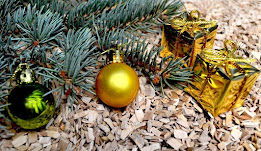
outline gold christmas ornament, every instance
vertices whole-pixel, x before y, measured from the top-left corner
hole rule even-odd
[[[118,108],[126,106],[132,102],[136,97],[139,90],[139,80],[137,75],[135,71],[129,66],[122,62],[122,57],[119,50],[115,50],[115,53],[113,53],[113,59],[111,63],[112,64],[107,65],[101,69],[96,79],[96,92],[99,98],[106,104],[112,107],[114,107]],[[105,52],[107,52],[114,49],[110,49]]]

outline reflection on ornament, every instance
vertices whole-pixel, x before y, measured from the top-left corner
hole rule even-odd
[[[99,73],[96,80],[96,92],[99,98],[106,104],[113,107],[117,107],[117,108],[126,106],[132,102],[136,97],[139,90],[139,81],[138,77],[136,73],[132,68],[121,61],[121,57],[119,54],[119,50],[116,50],[116,52],[114,55],[112,63],[104,67]]]
[[[8,97],[8,103],[10,104],[7,108],[8,113],[14,123],[21,127],[25,129],[34,129],[39,128],[47,124],[53,116],[55,109],[55,102],[52,94],[47,94],[49,95],[43,96],[50,90],[44,86],[40,84],[36,83],[34,78],[33,73],[29,68],[28,64],[20,64],[18,68],[15,72],[12,78],[17,77],[17,81],[18,85],[11,91]]]
[[[29,109],[34,109],[34,112],[38,114],[40,113],[38,112],[42,112],[46,107],[46,102],[47,104],[48,100],[46,101],[42,101],[43,99],[43,91],[36,89],[38,90],[34,90],[31,95],[30,95],[26,98],[24,99],[26,100],[25,103],[25,107]]]

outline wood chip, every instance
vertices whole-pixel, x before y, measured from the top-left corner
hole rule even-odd
[[[109,127],[103,124],[99,124],[98,127],[103,130],[103,131],[107,133],[111,131],[110,130]]]
[[[125,140],[128,135],[133,131],[133,127],[132,126],[128,126],[127,128],[121,131],[120,139],[121,138],[123,140]]]
[[[157,128],[153,127],[151,131],[155,136],[160,137],[161,133]]]
[[[248,87],[250,93],[244,101],[243,106],[236,108],[231,111],[221,114],[215,118],[211,115],[203,110],[196,101],[185,92],[178,89],[171,89],[164,86],[163,91],[166,97],[164,99],[158,86],[154,90],[150,84],[148,77],[141,75],[139,78],[140,89],[137,96],[133,102],[124,108],[112,108],[104,104],[97,96],[90,93],[77,87],[74,88],[77,93],[77,98],[80,104],[73,103],[73,109],[72,111],[70,101],[64,94],[54,116],[46,126],[41,129],[26,131],[13,125],[10,121],[1,120],[8,128],[1,131],[0,140],[0,150],[28,150],[32,151],[51,150],[72,151],[70,150],[90,151],[94,150],[101,151],[116,151],[161,150],[165,151],[180,150],[194,151],[211,150],[231,150],[235,151],[248,150],[258,150],[261,146],[261,126],[260,122],[261,116],[261,74],[252,88]],[[224,48],[224,40],[230,39],[236,42],[239,48],[235,53],[238,57],[247,58],[254,58],[256,61],[250,64],[261,70],[261,45],[260,41],[261,35],[261,29],[260,0],[231,1],[187,0],[183,0],[187,11],[200,10],[201,18],[208,20],[217,20],[219,25],[213,48],[216,49]],[[150,43],[147,48],[152,48],[153,44],[160,45],[162,36],[162,33],[146,33],[146,42]],[[102,66],[102,62],[106,61],[106,56],[100,56],[98,66],[94,67],[86,67],[86,70],[94,69],[94,74],[98,74]],[[58,81],[53,81],[52,89],[60,86]],[[95,78],[90,77],[89,83],[94,84]],[[53,94],[56,99],[60,95],[55,91]],[[159,57],[155,60],[159,63],[163,60]],[[158,27],[151,27],[156,30],[162,30]],[[139,36],[143,40],[144,36]],[[62,49],[56,48],[62,52]],[[235,91],[239,88],[235,87]]]
[[[48,130],[46,131],[47,135],[48,136],[52,138],[55,138],[56,139],[60,137],[60,133],[57,131]]]
[[[40,151],[42,149],[42,145],[40,143],[36,142],[36,143],[31,144],[29,148],[27,149],[34,151]]]
[[[151,99],[146,99],[146,103],[147,101],[145,109],[145,113],[148,113],[150,111],[151,103]]]
[[[51,139],[51,137],[39,137],[39,143],[42,144],[46,144],[50,143]]]
[[[126,129],[128,126],[128,119],[126,118],[124,118],[121,124],[121,129]]]
[[[211,143],[208,145],[210,150],[212,151],[217,150],[217,146]]]
[[[163,118],[158,121],[160,121],[164,123],[165,124],[167,124],[171,121],[167,118]]]
[[[183,145],[180,140],[173,138],[171,138],[167,140],[167,144],[168,144],[173,148],[176,150],[179,150],[182,145]]]
[[[97,111],[93,110],[87,110],[90,112],[84,117],[89,120],[86,122],[89,123],[93,123],[95,120],[96,122],[96,120],[98,116],[99,115]]]
[[[145,85],[145,95],[147,98],[151,98],[155,97],[155,91],[151,85]]]
[[[18,147],[26,143],[27,141],[27,135],[22,135],[16,138],[12,141],[13,146],[17,148]]]
[[[239,141],[240,137],[241,137],[242,133],[239,129],[235,128],[233,128],[231,132],[231,136],[237,141]]]
[[[111,132],[108,136],[108,138],[111,140],[109,141],[113,141],[115,137],[114,136]]]
[[[183,108],[182,111],[183,109],[183,114],[187,116],[195,116],[195,111],[192,109]]]
[[[221,150],[226,150],[226,143],[224,142],[222,142],[218,144],[218,148]]]
[[[177,123],[182,126],[186,128],[189,128],[189,126],[188,122],[182,119],[177,119]]]
[[[28,135],[29,144],[31,144],[37,141],[38,137],[37,136],[37,132],[33,131],[30,131]]]
[[[188,136],[186,132],[182,130],[174,129],[174,137],[178,139],[183,139],[188,138]]]
[[[222,141],[226,142],[230,140],[231,136],[231,135],[228,131],[224,131],[224,135],[221,137],[221,141]]]
[[[109,125],[112,130],[114,127],[112,120],[109,118],[105,118],[104,121]]]
[[[160,149],[161,147],[159,143],[155,143],[151,145],[143,148],[142,147],[141,151],[152,151]]]
[[[261,132],[259,131],[255,131],[255,135],[256,135],[261,138]]]
[[[130,136],[130,137],[135,143],[139,148],[139,149],[143,149],[141,148],[143,147],[145,143],[143,138],[142,137],[142,136],[135,132],[133,132]]]
[[[208,144],[211,139],[208,135],[208,132],[207,131],[203,131],[198,140],[199,140],[201,144],[206,145]]]
[[[141,110],[135,110],[135,114],[137,119],[138,119],[139,122],[142,122],[144,117],[144,112]]]
[[[152,124],[152,126],[158,127],[162,127],[163,123],[159,121],[153,121]]]
[[[65,151],[66,150],[68,145],[69,145],[69,140],[67,139],[61,138],[59,142],[58,143],[58,147],[61,151]]]
[[[82,100],[85,104],[89,104],[89,102],[90,102],[92,98],[84,96],[83,98],[82,96]]]
[[[256,150],[254,146],[253,145],[246,142],[244,142],[243,145],[247,151],[252,151]]]
[[[228,114],[226,116],[226,126],[231,127],[232,127],[232,115]]]
[[[149,111],[145,113],[143,120],[148,120],[152,119],[152,118],[154,114],[152,111]]]
[[[93,128],[87,128],[88,134],[88,138],[90,141],[89,142],[93,141],[94,139],[95,141],[95,137],[93,132]]]
[[[88,109],[87,111],[81,111],[77,113],[74,115],[74,119],[77,119],[85,116],[89,113]]]
[[[16,148],[20,151],[26,151],[28,148],[28,146],[24,145],[22,145]]]
[[[260,123],[261,122],[254,122],[248,121],[244,121],[243,120],[242,125],[248,128],[255,128],[259,127]]]

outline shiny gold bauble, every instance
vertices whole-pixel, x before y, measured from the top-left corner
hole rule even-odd
[[[116,107],[118,108],[126,106],[132,102],[136,97],[139,89],[139,82],[138,77],[135,71],[129,66],[124,63],[112,63],[102,68],[102,69],[99,73],[96,80],[96,92],[99,98],[106,104],[112,107]]]

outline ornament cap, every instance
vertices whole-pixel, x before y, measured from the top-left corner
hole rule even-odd
[[[115,53],[113,53],[113,58],[112,63],[120,63],[124,62],[123,59],[123,52],[119,50],[115,50]]]
[[[103,54],[107,52],[108,52],[112,53],[109,55],[113,56],[110,58],[109,56],[108,62],[111,63],[123,63],[124,61],[124,53],[121,49],[121,47],[123,47],[127,45],[129,43],[124,43],[126,44],[120,45],[119,44],[118,49],[112,48],[105,51],[100,54]],[[112,52],[113,51],[115,52]]]
[[[16,84],[21,84],[26,83],[26,84],[30,83],[34,83],[35,81],[35,77],[33,72],[30,68],[28,63],[23,63],[19,64],[18,68],[15,70],[13,75],[12,76],[11,83],[9,84],[12,84],[13,79],[16,78]]]

